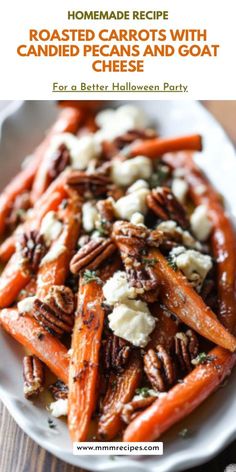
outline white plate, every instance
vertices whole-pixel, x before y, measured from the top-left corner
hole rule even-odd
[[[24,399],[22,391],[22,361],[23,349],[5,333],[0,332],[0,396],[19,426],[41,446],[63,460],[75,465],[95,471],[108,471],[121,472],[124,468],[130,472],[138,471],[166,472],[183,470],[207,461],[235,438],[236,425],[235,421],[236,409],[236,370],[232,375],[228,384],[213,395],[195,412],[164,436],[164,455],[136,459],[116,457],[113,462],[108,456],[86,456],[76,457],[72,455],[70,442],[66,426],[62,421],[55,419],[56,429],[49,429],[47,420],[49,415],[40,402],[32,403]],[[236,217],[236,162],[234,149],[222,129],[199,103],[187,101],[142,101],[137,104],[147,110],[163,135],[175,135],[196,132],[204,136],[204,152],[197,157],[199,163],[225,198],[234,218]],[[1,164],[0,183],[1,187],[8,182],[10,176],[14,174],[24,156],[29,153],[41,139],[45,130],[55,117],[57,112],[53,102],[14,102],[1,119],[0,160]],[[185,427],[189,428],[191,436],[186,439],[179,438],[178,432]]]

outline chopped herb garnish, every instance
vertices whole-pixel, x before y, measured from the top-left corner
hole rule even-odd
[[[141,388],[137,388],[135,391],[135,392],[137,395],[141,395],[144,398],[146,398],[150,396],[149,392],[149,388],[147,387],[143,387]]]
[[[83,274],[83,280],[82,284],[84,285],[88,283],[96,281],[99,284],[103,283],[101,282],[103,281],[99,278],[98,273],[97,271],[87,270],[85,270]]]
[[[178,268],[174,259],[172,256],[169,256],[167,259],[168,265],[175,271],[177,271]]]
[[[185,438],[189,436],[189,432],[188,428],[185,428],[183,429],[178,433],[180,437]]]
[[[101,219],[96,226],[97,231],[99,232],[100,236],[106,236],[108,235],[107,224],[106,220],[102,219]]]
[[[162,185],[167,178],[169,174],[169,169],[167,166],[163,165],[164,166],[159,166],[157,170],[152,175],[150,179],[150,184],[151,188],[153,188]]]
[[[204,364],[208,359],[208,357],[206,353],[204,352],[200,352],[202,353],[199,353],[197,357],[190,362],[194,365]]]
[[[51,418],[48,418],[48,425],[50,429],[52,429],[56,428],[56,425]]]
[[[148,258],[144,257],[143,256],[142,261],[145,265],[152,267],[156,265],[155,264],[159,261],[155,258]]]

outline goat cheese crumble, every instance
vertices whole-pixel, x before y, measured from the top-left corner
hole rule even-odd
[[[199,291],[208,273],[212,268],[213,266],[211,257],[209,255],[201,254],[200,252],[190,249],[186,250],[184,247],[180,246],[175,248],[170,252],[170,256],[176,265],[183,273],[186,277],[193,285]]]
[[[67,416],[68,412],[68,399],[58,399],[57,401],[53,402],[49,405],[49,409],[52,415],[53,416],[57,418],[63,416]]]
[[[32,311],[33,309],[34,302],[36,298],[35,296],[30,296],[32,297],[27,297],[18,302],[17,306],[19,313],[28,313]]]
[[[130,220],[133,214],[137,212],[144,214],[147,212],[146,198],[149,192],[148,190],[144,188],[133,192],[121,198],[114,203],[114,207],[117,217],[126,220]]]
[[[109,321],[109,326],[116,336],[118,336],[126,340],[131,343],[135,346],[140,347],[145,347],[150,339],[149,334],[154,330],[156,322],[155,318],[151,314],[146,303],[139,300],[130,300],[115,306],[112,312],[108,317]]]
[[[103,110],[96,115],[96,124],[99,126],[100,130],[95,133],[97,141],[101,142],[105,140],[112,140],[126,132],[133,129],[141,129],[147,127],[148,121],[146,116],[143,110],[135,106],[131,105],[123,105],[116,109],[107,109]]]
[[[206,206],[204,205],[200,205],[195,208],[195,209],[190,218],[190,222],[192,231],[196,238],[200,240],[201,241],[206,241],[210,235],[212,228],[212,223],[210,220],[208,216],[208,210]]]
[[[186,203],[185,202],[188,190],[188,186],[187,182],[180,178],[174,178],[172,182],[172,191],[177,200],[182,204]]]
[[[90,232],[94,230],[95,228],[96,221],[98,220],[98,212],[95,206],[95,204],[89,201],[85,203],[84,203],[82,207],[82,222],[83,228],[86,232]]]
[[[123,302],[127,300],[136,298],[136,293],[135,288],[129,286],[127,279],[126,273],[123,271],[116,271],[111,278],[107,280],[103,287],[103,294],[107,303],[110,305],[114,305],[119,302]]]
[[[152,164],[149,158],[142,156],[138,156],[131,159],[126,160],[122,162],[118,161],[119,160],[114,160],[111,171],[111,176],[113,181],[116,185],[125,186],[131,185],[133,183],[138,179],[150,179],[152,172]]]
[[[42,234],[47,245],[50,246],[51,243],[58,238],[62,230],[63,226],[62,222],[58,220],[57,214],[53,211],[49,211],[45,216],[42,221],[41,223],[40,232]]]

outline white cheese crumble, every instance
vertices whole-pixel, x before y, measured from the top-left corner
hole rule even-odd
[[[134,183],[127,189],[127,194],[132,193],[141,189],[149,189],[149,185],[148,184],[145,180],[141,179],[139,179]]]
[[[144,223],[144,217],[141,213],[137,212],[135,212],[131,217],[130,222],[135,225],[142,225],[143,227]]]
[[[156,229],[160,230],[164,233],[173,237],[174,238],[175,233],[181,240],[183,245],[189,248],[198,249],[196,250],[201,250],[201,244],[197,241],[193,237],[187,230],[183,230],[180,226],[178,226],[176,222],[172,220],[168,220],[162,222],[158,224]]]
[[[200,252],[190,249],[186,250],[184,247],[180,246],[180,247],[175,248],[170,252],[170,256],[175,263],[177,267],[181,270],[188,280],[199,290],[200,290],[206,276],[213,266],[211,257],[209,255],[201,254]]]
[[[145,347],[150,339],[149,337],[150,333],[154,330],[156,322],[155,318],[151,315],[146,303],[139,300],[130,300],[123,304],[119,304],[115,306],[112,313],[108,315],[109,323],[109,327],[111,328],[115,335],[120,337],[130,342],[135,346],[140,347]]]
[[[200,240],[201,241],[206,241],[210,235],[212,228],[212,223],[209,218],[208,215],[208,210],[206,206],[204,205],[200,205],[195,208],[195,209],[190,218],[190,222],[192,231],[196,238]]]
[[[182,204],[186,203],[185,202],[188,190],[188,185],[186,181],[180,178],[174,178],[172,182],[172,187],[171,185],[172,191],[177,200]]]
[[[117,217],[126,220],[130,220],[133,214],[137,212],[144,214],[147,212],[146,198],[149,192],[148,190],[143,188],[137,191],[131,193],[121,198],[114,203],[114,207]]]
[[[119,160],[114,160],[112,164],[111,177],[113,181],[116,185],[125,186],[129,186],[138,179],[150,179],[152,172],[152,164],[150,159],[144,156],[138,156],[131,159],[126,160],[122,162],[118,161]]]
[[[19,313],[28,313],[32,311],[33,309],[34,302],[36,298],[35,296],[30,296],[32,297],[27,297],[22,300],[19,302],[18,302],[17,306]]]
[[[68,412],[68,399],[58,399],[57,401],[53,402],[49,405],[49,409],[52,415],[53,416],[57,418],[63,416],[67,416]]]
[[[86,232],[90,232],[94,230],[95,229],[95,225],[98,218],[98,212],[96,208],[94,203],[87,201],[89,202],[84,203],[82,207],[82,223],[83,227]]]
[[[51,262],[57,259],[63,252],[67,251],[67,250],[66,246],[62,244],[58,241],[59,242],[54,243],[50,249],[41,261],[40,266],[42,266],[47,263]]]
[[[52,242],[58,238],[62,230],[63,226],[62,222],[58,220],[57,214],[53,211],[49,211],[45,216],[42,221],[41,223],[40,232],[42,234],[47,245],[50,246]]]
[[[101,129],[94,134],[99,143],[106,140],[112,140],[126,132],[132,129],[140,129],[148,127],[148,121],[146,116],[143,110],[135,106],[131,105],[123,105],[116,110],[112,109],[106,109],[100,112],[96,116],[96,123]]]
[[[129,286],[127,279],[126,273],[123,271],[116,271],[111,278],[107,280],[103,287],[103,294],[107,303],[110,305],[114,305],[119,302],[123,302],[129,299],[132,299],[136,297],[136,293],[135,288]]]
[[[86,135],[79,137],[79,138],[70,133],[61,133],[53,138],[51,145],[48,152],[50,158],[57,149],[61,144],[65,144],[70,151],[71,163],[72,168],[80,170],[86,169],[89,164],[91,160],[95,159],[100,153],[100,147],[97,143],[96,140],[92,134]]]

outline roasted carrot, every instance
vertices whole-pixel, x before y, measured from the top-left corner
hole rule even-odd
[[[32,354],[36,355],[40,360],[44,362],[55,375],[64,382],[68,384],[68,372],[69,362],[67,352],[67,348],[55,337],[42,328],[35,319],[26,315],[19,315],[17,308],[11,308],[9,309],[4,309],[0,311],[0,325],[15,339],[26,348],[30,350]]]
[[[72,255],[77,243],[80,231],[81,223],[81,198],[73,191],[71,191],[71,195],[68,200],[66,208],[62,211],[61,218],[63,222],[63,230],[57,241],[54,242],[50,250],[53,253],[57,247],[62,249],[54,259],[54,257],[41,265],[38,272],[37,287],[37,296],[44,299],[44,295],[47,294],[48,288],[52,285],[63,285],[69,271],[69,265]]]
[[[131,401],[140,382],[142,374],[142,365],[141,358],[137,353],[133,353],[129,363],[124,371],[118,375],[112,374],[110,375],[108,388],[103,402],[102,413],[99,419],[98,428],[98,432],[101,439],[111,440],[115,438],[121,431],[123,424],[121,416],[120,406]]]
[[[65,109],[61,112],[60,117],[58,121],[55,125],[52,132],[50,133],[48,145],[45,151],[37,170],[31,193],[31,198],[33,205],[46,190],[51,182],[48,173],[48,159],[49,159],[47,151],[50,145],[52,138],[59,133],[63,133],[68,132],[73,133],[77,131],[84,121],[85,115],[84,111],[81,108],[81,111],[71,107]]]
[[[78,298],[78,306],[72,338],[72,353],[69,372],[69,402],[68,425],[70,434],[72,441],[82,441],[86,439],[92,414],[96,406],[96,392],[98,380],[98,375],[99,357],[105,312],[102,303],[103,298],[102,287],[99,280],[86,283],[82,280],[80,284]],[[100,275],[104,281],[119,267],[120,261],[115,260],[113,264],[105,268],[105,272]]]
[[[151,338],[147,347],[147,349],[151,348],[155,348],[159,344],[163,345],[168,351],[173,345],[173,339],[175,335],[179,330],[178,325],[171,317],[166,314],[167,310],[164,306],[158,303],[150,305],[150,310],[153,315],[157,319],[156,326],[154,330],[151,335]]]
[[[225,350],[220,347],[216,347],[209,354],[210,361],[198,366],[186,378],[183,383],[176,386],[163,398],[158,400],[149,408],[132,422],[127,429],[124,436],[125,441],[145,441],[156,439],[174,424],[189,414],[207,398],[220,384],[236,364],[236,355]],[[186,172],[186,178],[190,186],[190,190],[195,203],[205,203],[214,212],[213,225],[212,244],[218,267],[219,309],[219,316],[227,328],[234,332],[236,323],[235,304],[235,284],[236,272],[234,250],[234,235],[232,227],[220,203],[219,197],[208,181],[201,173],[190,156],[183,154],[166,156],[167,162],[175,167],[183,167]],[[222,275],[224,270],[229,272],[230,276],[227,285],[227,290],[222,290]],[[222,252],[230,255],[228,258],[221,258]],[[201,184],[202,192],[197,192]],[[222,235],[219,241],[218,234]]]
[[[96,282],[90,282],[85,285],[81,284],[79,292],[79,297],[78,310],[75,322],[72,340],[72,354],[69,372],[69,404],[68,425],[72,441],[82,441],[86,439],[88,433],[89,423],[96,404],[96,391],[98,376],[99,354],[100,344],[103,327],[104,315],[104,310],[101,305],[102,297],[102,290],[100,285]]]
[[[173,155],[166,155],[165,160],[173,167],[183,168],[185,172],[185,178],[189,185],[190,189],[190,194],[196,205],[203,204],[207,206],[209,216],[213,224],[213,229],[211,237],[211,243],[214,257],[217,262],[218,296],[219,300],[219,318],[226,328],[232,331],[236,317],[236,284],[235,280],[236,268],[236,243],[235,232],[228,215],[222,205],[221,199],[218,193],[213,187],[194,162],[192,155],[185,153],[180,153]]]
[[[59,115],[57,120],[49,132],[50,135],[55,134],[66,132],[72,133],[72,134],[76,133],[78,129],[81,125],[83,123],[84,117],[84,113],[82,109],[81,108],[77,109],[71,106],[69,101],[67,103],[62,111],[61,111]]]
[[[0,234],[4,233],[6,222],[6,218],[11,210],[13,204],[17,196],[25,191],[30,189],[33,183],[33,181],[39,165],[48,147],[52,135],[62,132],[68,131],[73,132],[77,130],[79,114],[77,110],[72,108],[63,110],[59,116],[58,120],[49,132],[42,144],[36,149],[30,162],[25,169],[20,172],[3,191],[0,197]]]
[[[163,397],[158,399],[148,408],[130,423],[125,432],[124,437],[124,441],[134,442],[145,441],[150,441],[158,439],[160,435],[168,429],[174,424],[189,414],[211,394],[229,374],[236,362],[236,354],[231,354],[230,352],[220,348],[215,348],[210,353],[210,360],[205,363],[198,366],[185,378],[183,383],[179,383],[174,387]]]
[[[226,330],[224,326],[219,322],[216,316],[192,287],[181,273],[171,268],[165,257],[161,254],[159,250],[154,249],[150,251],[150,257],[156,259],[155,271],[160,281],[161,287],[161,295],[163,304],[171,311],[177,315],[181,321],[207,339],[220,346],[233,352],[236,350],[236,338]]]
[[[66,188],[63,181],[65,174],[53,182],[44,195],[40,198],[35,206],[31,211],[31,215],[27,218],[25,222],[17,227],[15,231],[1,244],[0,249],[0,261],[4,263],[7,262],[14,253],[18,234],[31,229],[35,230],[39,228],[43,218],[49,211],[55,211],[64,198],[66,198],[68,195]]]
[[[187,136],[172,138],[154,138],[149,140],[141,141],[137,142],[130,146],[129,151],[129,156],[134,157],[140,155],[144,155],[151,158],[156,158],[166,153],[170,152],[174,152],[184,150],[189,150],[202,151],[202,143],[200,135],[191,135]]]
[[[30,279],[30,273],[28,270],[24,270],[21,263],[21,258],[19,254],[15,253],[11,258],[7,265],[3,271],[0,277],[0,308],[8,307],[12,304],[18,295],[21,290],[26,286]]]

